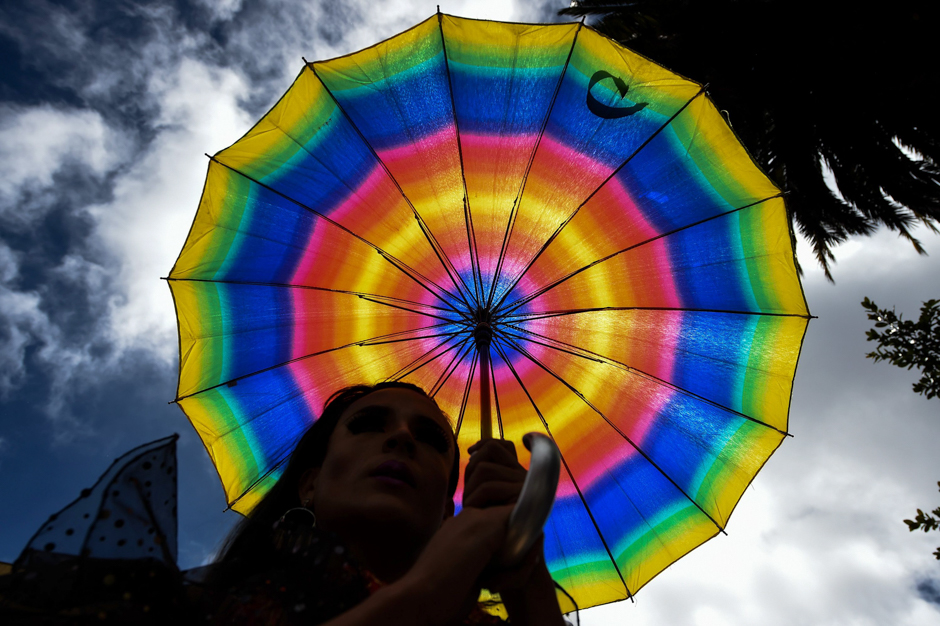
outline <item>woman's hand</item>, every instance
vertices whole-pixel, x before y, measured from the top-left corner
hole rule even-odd
[[[484,570],[504,543],[508,521],[513,506],[497,506],[489,508],[464,508],[457,516],[445,520],[440,529],[432,538],[411,570],[397,583],[422,609],[419,623],[434,625],[460,623],[477,601],[481,587],[479,582]]]
[[[489,438],[478,442],[469,448],[470,458],[465,474],[463,501],[463,506],[481,508],[512,504],[517,502],[528,472],[519,464],[513,441]],[[491,566],[486,573],[483,586],[493,592],[503,592],[524,588],[534,571],[542,562],[542,541],[538,540],[520,562],[509,568],[496,568]]]
[[[470,458],[465,472],[464,483],[463,506],[481,508],[514,503],[518,500],[527,472],[519,463],[513,442],[506,440],[489,439],[478,442],[469,448]]]
[[[454,517],[447,519],[425,548],[414,565],[402,578],[380,589],[362,603],[323,626],[360,626],[380,623],[391,626],[450,626],[460,624],[478,601],[480,590],[479,581],[484,570],[504,543],[507,525],[512,506],[499,506],[485,509],[467,508]]]
[[[542,536],[540,537],[520,562],[508,568],[491,565],[484,573],[480,585],[491,591],[499,593],[514,624],[522,625],[531,624],[546,625],[563,623],[552,580],[544,561]],[[517,501],[527,474],[526,470],[519,464],[514,445],[511,441],[491,439],[477,443],[469,449],[471,456],[465,473],[463,507],[486,507],[513,504]]]

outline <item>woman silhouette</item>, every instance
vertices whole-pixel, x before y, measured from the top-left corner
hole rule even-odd
[[[542,554],[542,544],[538,541],[519,565],[509,570],[494,566],[494,556],[502,546],[508,518],[527,473],[518,463],[512,442],[491,439],[473,446],[464,481],[463,508],[456,516],[454,500],[460,463],[454,433],[445,415],[422,389],[403,382],[346,388],[330,398],[321,417],[300,440],[281,478],[233,533],[208,579],[221,601],[212,618],[220,623],[326,623],[332,626],[363,624],[462,624],[503,622],[481,610],[477,602],[481,587],[499,593],[513,624],[559,625],[564,623]]]

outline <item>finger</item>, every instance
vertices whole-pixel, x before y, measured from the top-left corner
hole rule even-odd
[[[527,475],[527,471],[520,467],[510,468],[504,466],[491,463],[482,463],[475,466],[473,470],[465,474],[464,485],[464,493],[468,493],[473,491],[489,481],[517,482],[520,490]]]
[[[463,500],[463,507],[467,507],[484,508],[515,503],[518,499],[521,489],[519,484],[514,482],[487,482],[486,484],[475,490],[471,493],[465,493]]]
[[[457,555],[462,554],[472,562],[481,558],[485,559],[480,565],[480,570],[489,559],[503,544],[508,525],[508,520],[514,507],[509,505],[484,508],[466,507],[456,516],[445,521],[434,537],[433,545],[446,545],[452,541],[456,541],[457,545],[451,545],[443,551],[452,551],[451,559]]]
[[[509,484],[515,484],[515,488],[517,492],[521,492],[528,472],[521,468],[507,468],[502,466],[489,464],[482,464],[465,480],[463,493],[465,498],[472,494],[483,486],[491,482],[501,482]]]
[[[473,472],[465,473],[464,494],[472,492],[488,482],[495,481],[511,483],[514,482],[518,484],[518,489],[521,489],[526,477],[527,473],[523,468],[519,467],[511,468],[491,463],[483,463],[476,465]]]
[[[467,450],[472,456],[479,451],[486,451],[485,457],[491,454],[499,455],[502,458],[510,459],[517,461],[517,456],[514,443],[510,440],[498,439],[486,439],[477,442]]]
[[[466,483],[476,470],[477,466],[482,463],[495,463],[503,466],[517,468],[524,471],[524,468],[519,464],[515,454],[514,447],[510,448],[500,445],[485,445],[476,448],[477,452],[473,453],[473,448],[471,448],[471,456],[465,471],[464,479]],[[511,442],[505,442],[512,446]]]

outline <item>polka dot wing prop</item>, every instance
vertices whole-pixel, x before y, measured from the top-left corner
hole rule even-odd
[[[92,487],[83,490],[78,498],[60,511],[52,515],[34,535],[16,562],[16,569],[28,569],[36,559],[50,563],[75,559],[74,578],[81,579],[80,568],[88,558],[105,562],[115,560],[151,559],[162,563],[168,569],[175,570],[177,553],[177,469],[176,448],[177,434],[135,448],[116,460]]]

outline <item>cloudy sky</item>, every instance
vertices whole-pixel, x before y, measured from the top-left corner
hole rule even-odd
[[[203,0],[31,2],[0,4],[0,256],[0,530],[0,561],[12,561],[41,522],[92,483],[116,456],[136,445],[175,432],[180,433],[180,562],[186,568],[204,561],[234,521],[203,448],[180,410],[166,402],[174,397],[177,351],[175,318],[168,288],[162,281],[181,247],[197,205],[207,165],[206,157],[236,140],[288,87],[305,58],[326,58],[356,50],[411,26],[436,11],[433,3]],[[864,295],[915,318],[921,301],[940,296],[940,237],[924,230],[920,235],[931,256],[923,257],[889,231],[839,247],[835,286],[826,282],[801,244],[807,299],[814,314],[798,369],[790,419],[792,434],[748,490],[730,522],[728,532],[679,561],[639,593],[635,604],[622,603],[583,612],[583,624],[884,624],[907,625],[936,624],[940,615],[940,564],[932,556],[940,535],[910,534],[900,519],[938,505],[940,402],[912,394],[914,374],[866,360]],[[444,2],[441,10],[457,15],[519,21],[553,21],[563,2]]]

